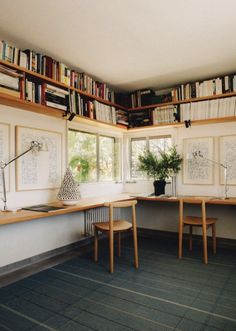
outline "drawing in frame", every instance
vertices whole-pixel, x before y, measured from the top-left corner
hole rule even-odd
[[[219,139],[219,162],[225,165],[227,165],[227,185],[236,185],[236,135],[226,135],[224,136],[220,136]],[[224,174],[224,170],[221,166],[220,169],[220,184],[224,185],[225,183]]]
[[[29,148],[32,141],[37,141],[42,144],[42,150],[38,151],[31,151],[16,161],[16,191],[44,189],[52,189],[60,187],[62,175],[62,134],[59,132],[48,131],[43,129],[39,129],[28,127],[16,126],[16,154],[18,155]]]
[[[9,161],[10,155],[9,150],[10,152],[10,125],[6,123],[0,123],[0,161],[7,162]],[[9,166],[4,169],[5,179],[6,189],[7,193],[10,189],[10,181],[9,170]],[[1,175],[0,177],[0,190],[1,194],[3,192],[2,177]]]
[[[213,163],[208,160],[214,160],[214,141],[213,137],[197,137],[195,138],[183,139],[184,160],[183,163],[183,184],[204,185],[212,185],[214,181],[214,167]],[[198,156],[199,151],[203,157]]]

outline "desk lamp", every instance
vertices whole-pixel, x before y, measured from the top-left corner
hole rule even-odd
[[[5,176],[4,169],[11,163],[15,161],[22,156],[26,154],[32,150],[33,151],[40,151],[42,148],[42,143],[41,143],[37,141],[31,141],[30,146],[29,148],[20,154],[14,157],[14,158],[7,162],[1,161],[0,164],[1,174],[2,178],[3,192],[3,196],[2,200],[4,204],[3,210],[4,212],[8,211],[7,206],[6,189]]]
[[[200,157],[208,161],[218,165],[224,168],[224,188],[225,186],[224,193],[224,199],[228,199],[227,193],[228,191],[227,179],[228,177],[228,167],[226,163],[224,164],[208,158],[204,156],[200,150],[192,153],[192,154],[195,159]]]

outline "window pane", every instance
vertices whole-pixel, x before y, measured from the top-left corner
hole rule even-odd
[[[115,166],[114,168],[115,150],[115,139],[110,137],[106,137],[100,136],[99,139],[99,180],[114,180]]]
[[[87,133],[76,131],[69,130],[68,135],[68,150],[69,164],[71,168],[76,179],[81,182],[93,181],[97,181],[97,164],[96,141],[96,135],[94,134]]]
[[[138,170],[139,160],[138,158],[140,154],[143,154],[146,148],[146,140],[145,138],[143,139],[132,139],[131,142],[131,178],[135,179],[140,178],[145,178],[145,174],[142,172],[141,172]]]
[[[121,148],[121,142],[119,138],[115,138],[115,152],[114,157],[115,161],[114,168],[114,179],[118,181],[121,180]]]
[[[160,152],[161,151],[165,151],[169,148],[171,147],[171,137],[153,137],[149,139],[149,150],[154,153],[158,155]]]

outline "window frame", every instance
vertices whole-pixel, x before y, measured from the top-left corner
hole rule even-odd
[[[67,135],[69,135],[69,131],[82,133],[83,134],[90,134],[96,137],[96,180],[92,181],[83,181],[80,183],[86,184],[103,182],[105,183],[120,182],[122,179],[122,154],[121,141],[122,141],[121,137],[107,133],[104,133],[96,132],[92,130],[90,131],[89,129],[81,128],[68,127],[67,131]],[[113,179],[111,180],[101,180],[100,169],[100,137],[105,137],[113,139],[114,143],[113,144],[113,161],[112,168],[113,166],[112,173]],[[69,147],[68,145],[69,141],[67,138],[67,158],[69,164]],[[119,149],[117,155],[116,152],[117,144]]]
[[[152,135],[137,137],[130,137],[129,142],[129,177],[131,181],[135,181],[150,180],[150,179],[147,175],[142,178],[140,177],[133,177],[132,174],[132,141],[135,141],[142,140],[146,141],[146,147],[144,147],[148,150],[150,150],[150,140],[155,139],[171,138],[171,145],[173,145],[173,138],[171,134],[164,134],[162,135]]]

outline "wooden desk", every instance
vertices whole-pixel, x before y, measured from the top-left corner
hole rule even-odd
[[[106,202],[118,201],[135,199],[126,194],[120,194],[118,195],[97,197],[95,198],[85,198],[80,200],[76,205],[72,206],[64,206],[61,202],[57,202],[49,204],[49,205],[61,207],[64,209],[61,209],[49,212],[43,212],[24,210],[20,210],[16,212],[0,212],[0,225],[12,224],[13,223],[28,221],[59,215],[67,214],[85,210],[88,209],[99,207],[103,206]]]
[[[184,198],[184,197],[145,197],[139,196],[135,197],[134,195],[130,196],[129,194],[120,194],[118,195],[97,197],[95,198],[85,198],[80,200],[76,205],[72,206],[65,206],[60,202],[51,203],[51,205],[56,206],[63,207],[63,209],[58,210],[50,212],[40,212],[34,211],[22,210],[15,212],[0,212],[0,225],[2,225],[39,219],[59,215],[67,214],[103,206],[107,202],[126,200],[134,199],[142,201],[179,202],[180,198]],[[236,205],[236,198],[223,199],[208,197],[202,197],[186,196],[185,198],[192,199],[197,199],[202,198],[206,199],[206,204],[225,205]]]

